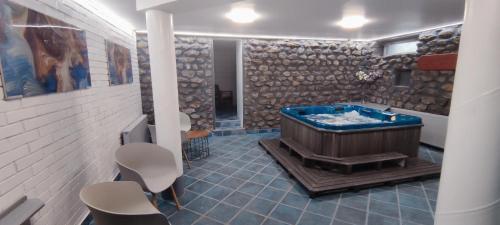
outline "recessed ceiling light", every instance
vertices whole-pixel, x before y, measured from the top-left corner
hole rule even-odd
[[[344,16],[341,21],[337,22],[337,25],[347,29],[352,29],[359,28],[370,22],[370,20],[361,15],[352,15],[350,16]]]
[[[252,8],[233,8],[231,11],[226,14],[226,17],[230,19],[234,22],[239,23],[251,23],[253,22],[261,16],[255,12]]]

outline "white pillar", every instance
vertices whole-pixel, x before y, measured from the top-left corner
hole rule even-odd
[[[451,107],[438,200],[435,221],[435,225],[500,225],[500,47],[499,43],[500,37],[500,0],[466,0],[466,13],[463,28]]]
[[[237,105],[237,111],[238,117],[240,121],[240,127],[244,128],[243,127],[244,123],[244,109],[243,107],[244,103],[243,92],[244,88],[243,73],[243,43],[242,39],[237,41],[236,50],[236,77]]]
[[[148,36],[148,42],[150,58],[150,65],[155,119],[157,144],[172,151],[176,158],[179,176],[183,173],[180,129],[179,108],[177,78],[175,48],[175,42],[173,28],[173,15],[157,10],[147,10],[146,17]]]

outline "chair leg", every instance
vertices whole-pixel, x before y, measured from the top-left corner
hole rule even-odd
[[[177,210],[180,210],[181,206],[179,202],[175,191],[173,186],[170,187],[172,194],[172,196],[175,202]]]
[[[153,193],[152,192],[152,197],[151,201],[154,207],[157,208],[158,208],[158,201],[157,194]]]
[[[189,169],[191,169],[191,163],[186,153],[184,147],[182,150],[182,153],[184,157],[185,158]]]

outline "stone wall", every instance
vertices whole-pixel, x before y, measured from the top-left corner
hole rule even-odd
[[[383,77],[367,87],[367,100],[374,103],[385,104],[400,108],[443,115],[448,115],[450,106],[454,77],[454,71],[422,71],[417,69],[417,60],[419,56],[429,54],[453,53],[457,52],[460,40],[460,26],[449,28],[439,29],[423,33],[418,37],[418,47],[417,54],[408,54],[392,56],[381,58],[379,64],[374,67],[379,68],[385,71]],[[400,69],[411,70],[412,72],[409,86],[405,87],[395,86],[394,82],[395,74]]]
[[[175,41],[176,49],[179,96],[179,103],[180,111],[187,113],[191,117],[193,129],[212,129],[214,126],[214,96],[213,53],[213,46],[212,39],[197,37],[193,37],[177,36]],[[154,123],[154,113],[150,72],[148,47],[146,34],[137,34],[138,58],[139,58],[141,82],[141,90],[143,102],[143,112],[148,115],[149,123]]]
[[[418,53],[382,57],[380,53],[382,49],[380,43],[365,42],[295,40],[273,40],[251,39],[243,40],[244,80],[244,123],[246,129],[278,128],[280,123],[279,108],[290,105],[317,105],[341,102],[366,100],[370,102],[389,105],[401,108],[443,115],[448,115],[453,87],[454,71],[421,71],[417,69],[416,64],[418,57],[425,54],[432,54],[457,52],[460,39],[460,26],[435,30],[423,33],[419,36]],[[212,128],[214,120],[213,91],[214,80],[213,69],[213,46],[211,38],[176,37],[180,105],[181,110],[190,114],[195,128]],[[150,115],[150,120],[154,123],[149,68],[149,60],[147,56],[147,43],[144,35],[138,35],[139,58],[144,112]],[[375,70],[382,71],[382,77],[372,83],[362,83],[355,78],[355,73],[361,70],[368,72]],[[409,87],[399,87],[394,84],[395,72],[402,69],[412,71]]]
[[[137,48],[137,54],[139,66],[140,81],[141,91],[142,105],[143,113],[148,116],[148,120],[150,124],[154,124],[154,109],[152,92],[151,79],[150,67],[149,50],[148,45],[147,34],[136,34]]]
[[[244,93],[244,121],[246,129],[277,128],[280,124],[279,109],[285,106],[296,105],[317,105],[358,100],[363,99],[363,91],[362,84],[356,79],[354,74],[361,68],[369,68],[378,61],[374,51],[373,43],[359,42],[344,42],[301,40],[244,40],[244,80],[245,84]]]

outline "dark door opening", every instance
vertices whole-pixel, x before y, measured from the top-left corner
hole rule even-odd
[[[236,86],[237,72],[236,56],[237,46],[237,41],[233,40],[214,40],[213,44],[214,50],[214,61],[215,83],[215,102],[216,120],[220,121],[223,120],[238,120],[237,109],[237,90]]]

